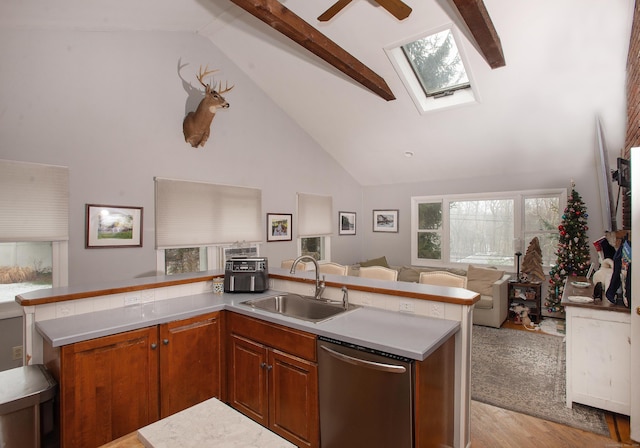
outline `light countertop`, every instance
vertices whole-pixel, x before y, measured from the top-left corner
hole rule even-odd
[[[142,428],[137,431],[138,440],[147,448],[196,448],[207,447],[228,448],[295,448],[295,445],[291,443],[218,400],[212,398]]]
[[[191,317],[215,311],[227,310],[316,334],[418,360],[424,360],[443,342],[460,329],[460,323],[456,321],[426,317],[413,314],[388,311],[371,307],[362,307],[317,323],[309,322],[248,307],[240,304],[247,300],[279,294],[279,291],[270,290],[262,293],[226,293],[222,294],[206,293],[157,301],[118,308],[35,322],[37,330],[54,348],[60,346]]]

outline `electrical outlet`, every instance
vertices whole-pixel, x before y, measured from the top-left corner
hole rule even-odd
[[[12,359],[15,360],[21,360],[23,357],[23,346],[16,346],[12,348]]]
[[[415,311],[414,304],[411,302],[400,302],[399,305],[399,311],[404,312],[412,313]]]
[[[124,298],[124,306],[134,305],[140,303],[140,295],[135,294],[137,295],[126,295]]]

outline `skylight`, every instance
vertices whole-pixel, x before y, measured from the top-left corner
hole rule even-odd
[[[464,58],[453,28],[448,27],[393,45],[385,50],[418,109],[422,113],[468,103],[476,101],[468,69],[465,67]]]
[[[445,95],[458,89],[471,87],[463,64],[450,28],[439,33],[433,34],[401,46],[404,54],[407,59],[427,96]]]

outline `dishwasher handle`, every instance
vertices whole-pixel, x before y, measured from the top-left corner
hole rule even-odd
[[[392,373],[401,374],[406,372],[406,367],[399,365],[387,364],[364,360],[346,355],[333,350],[323,345],[319,347],[330,355],[343,361],[351,364],[385,372]]]

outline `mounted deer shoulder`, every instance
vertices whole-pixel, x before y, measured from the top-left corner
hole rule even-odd
[[[186,142],[190,143],[193,148],[204,146],[209,137],[211,123],[218,108],[228,108],[229,104],[222,95],[230,91],[234,86],[229,87],[226,83],[224,90],[220,81],[217,89],[212,88],[210,84],[205,84],[202,79],[218,70],[208,70],[208,65],[203,71],[201,66],[197,79],[205,89],[205,95],[199,104],[196,110],[188,113],[183,122],[183,131]]]

